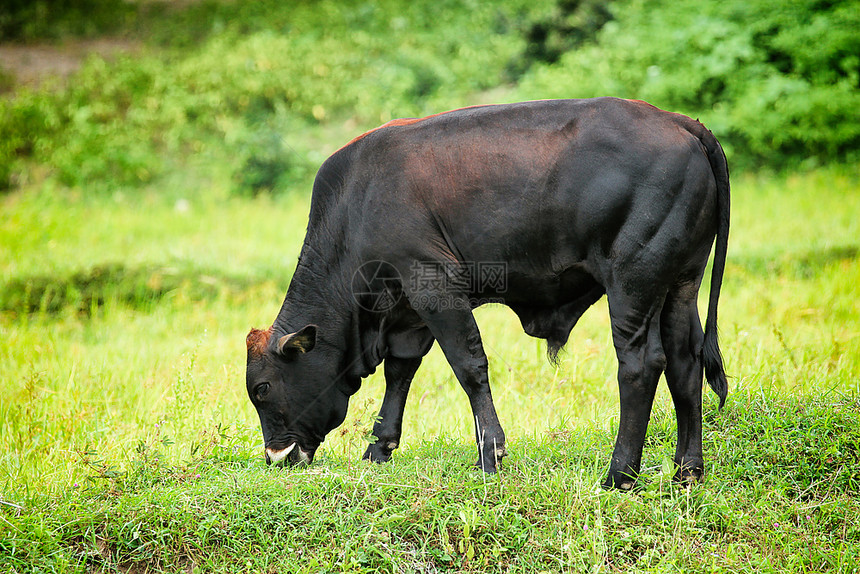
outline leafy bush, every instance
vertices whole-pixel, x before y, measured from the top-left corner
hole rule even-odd
[[[613,17],[609,7],[611,0],[559,0],[557,5],[550,13],[529,21],[522,26],[527,45],[523,55],[511,64],[512,72],[517,76],[535,62],[555,63],[565,53],[579,47],[589,41],[593,41],[597,33]]]
[[[166,157],[193,153],[206,141],[215,161],[236,165],[237,189],[243,193],[285,184],[306,174],[306,166],[277,147],[304,147],[270,137],[272,126],[292,126],[297,134],[320,124],[350,118],[359,125],[377,125],[395,116],[418,115],[461,105],[469,94],[499,85],[509,62],[524,46],[514,22],[529,3],[524,0],[511,0],[499,7],[454,1],[406,3],[396,0],[377,3],[324,1],[290,5],[269,0],[255,3],[201,4],[188,10],[201,18],[187,37],[179,33],[178,48],[159,36],[168,49],[148,52],[109,64],[97,57],[90,60],[64,90],[57,93],[20,94],[4,104],[16,115],[35,105],[42,106],[49,130],[9,121],[9,142],[0,152],[0,160],[12,159],[21,149],[36,162],[53,166],[53,175],[65,185],[95,190],[106,187],[139,185],[156,179],[166,168]],[[191,37],[204,39],[199,46],[185,45]],[[188,24],[187,16],[179,16],[178,22]]]
[[[108,302],[121,303],[131,308],[146,309],[170,293],[182,290],[195,299],[210,298],[225,294],[238,292],[264,280],[259,277],[233,277],[216,270],[164,265],[158,266],[128,267],[119,263],[109,263],[68,274],[52,274],[20,277],[9,280],[0,288],[0,311],[15,316],[37,313],[54,315],[70,310],[88,317]]]
[[[131,21],[137,10],[135,5],[123,0],[4,0],[4,10],[0,12],[0,40],[31,40],[41,38],[55,38],[68,35],[85,36],[112,31]]]
[[[860,2],[852,0],[837,2],[802,1],[777,4],[766,0],[709,2],[645,0],[611,4],[615,19],[598,32],[596,43],[564,55],[557,64],[538,68],[520,86],[527,97],[587,97],[597,95],[613,95],[647,100],[661,107],[701,117],[730,149],[735,165],[789,167],[805,162],[852,161],[860,144],[860,123],[855,112],[860,106],[860,19]]]
[[[307,160],[306,155],[296,151],[286,142],[285,135],[289,133],[287,129],[282,130],[269,126],[264,126],[259,128],[248,130],[239,145],[241,162],[234,174],[235,194],[245,196],[255,196],[265,192],[275,195],[288,189],[291,182],[306,180],[313,175],[316,165]]]
[[[151,183],[185,159],[204,150],[209,164],[231,166],[238,194],[285,189],[305,180],[314,163],[291,151],[321,148],[322,127],[349,120],[353,126],[371,127],[394,117],[419,116],[476,102],[476,94],[518,79],[502,96],[504,100],[611,95],[649,100],[658,106],[700,117],[723,141],[735,167],[785,167],[834,161],[855,161],[860,147],[860,34],[860,0],[825,2],[810,0],[774,4],[768,0],[709,2],[650,0],[511,0],[490,4],[470,0],[365,2],[361,0],[290,3],[266,0],[258,2],[196,3],[184,9],[149,6],[137,13],[143,20],[126,26],[151,41],[151,48],[111,63],[93,57],[63,90],[20,91],[0,101],[0,190],[28,177],[27,165],[43,164],[60,183],[92,192]],[[116,0],[90,0],[93,9],[122,11]]]

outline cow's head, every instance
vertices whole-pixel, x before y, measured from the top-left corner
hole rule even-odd
[[[328,432],[342,423],[347,413],[348,395],[339,390],[337,384],[337,361],[332,361],[322,349],[315,349],[317,338],[317,326],[308,325],[294,333],[274,337],[272,328],[265,331],[253,329],[246,338],[248,352],[246,378],[247,392],[259,415],[265,446],[267,463],[309,463],[318,447]]]

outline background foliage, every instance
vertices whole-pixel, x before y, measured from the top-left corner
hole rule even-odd
[[[121,0],[5,0],[0,17],[0,41],[27,41],[62,38],[69,36],[93,36],[115,31],[128,26],[133,22],[138,10],[135,5]]]
[[[860,1],[732,1],[586,0],[511,0],[492,4],[455,0],[441,2],[358,1],[195,3],[182,10],[104,0],[90,6],[58,1],[53,18],[32,20],[33,11],[46,10],[47,1],[12,6],[6,21],[43,22],[36,31],[19,24],[17,37],[89,32],[65,23],[80,20],[76,15],[91,8],[105,23],[98,26],[144,43],[141,55],[109,63],[95,56],[66,86],[21,91],[0,100],[0,186],[7,188],[29,178],[32,163],[51,166],[50,176],[64,185],[95,191],[111,186],[139,186],[180,168],[174,158],[203,155],[212,165],[230,165],[239,194],[283,189],[310,176],[318,162],[306,142],[315,126],[352,123],[365,129],[394,117],[428,114],[474,101],[505,101],[533,98],[611,95],[644,99],[662,107],[699,117],[721,138],[734,166],[783,168],[856,161],[860,135],[856,111],[860,106]]]
[[[789,1],[664,2],[647,0],[613,4],[617,17],[599,32],[595,42],[584,49],[568,52],[557,66],[544,67],[525,80],[521,91],[529,96],[582,97],[608,93],[650,101],[656,105],[698,117],[715,132],[728,149],[734,166],[798,167],[836,160],[856,161],[860,132],[856,112],[860,94],[860,2]]]

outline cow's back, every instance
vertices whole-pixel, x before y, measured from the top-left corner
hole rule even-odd
[[[572,269],[584,270],[603,283],[614,261],[654,252],[654,258],[674,265],[699,256],[698,244],[715,229],[709,216],[715,206],[713,177],[699,141],[685,126],[691,119],[665,112],[646,103],[608,98],[592,100],[558,100],[467,108],[373,131],[344,150],[351,158],[349,173],[341,175],[349,188],[351,238],[367,246],[363,258],[449,259],[463,262],[506,261],[511,278],[539,284]],[[689,237],[689,229],[698,229],[700,237]]]

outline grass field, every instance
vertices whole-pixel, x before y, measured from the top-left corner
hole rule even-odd
[[[619,572],[860,572],[860,199],[856,0],[824,2],[613,0],[318,0],[303,2],[210,0],[46,2],[12,2],[0,23],[0,573],[291,572]],[[311,466],[287,469],[265,467],[258,420],[243,388],[247,330],[270,325],[280,307],[304,236],[313,171],[347,140],[393,117],[419,116],[469,104],[608,94],[636,98],[701,118],[724,143],[734,175],[729,261],[720,304],[721,339],[731,390],[723,411],[705,390],[705,481],[685,490],[670,483],[676,427],[668,391],[661,383],[648,434],[641,491],[626,494],[601,490],[618,424],[617,370],[604,300],[584,315],[555,367],[546,361],[544,343],[525,336],[514,314],[501,306],[476,311],[490,361],[491,384],[510,453],[497,476],[473,471],[475,452],[469,403],[437,348],[430,352],[412,386],[401,447],[386,466],[360,462],[384,389],[380,373],[366,380],[341,428],[330,434]],[[25,54],[18,68],[41,77],[31,85],[8,64],[9,53]]]
[[[3,198],[0,243],[2,334],[0,345],[0,564],[9,572],[165,571],[306,572],[418,571],[581,572],[671,571],[780,572],[857,572],[860,555],[860,242],[860,179],[846,169],[828,168],[799,175],[735,177],[729,263],[720,306],[722,345],[730,378],[729,400],[721,413],[711,392],[705,395],[706,481],[686,491],[668,482],[676,423],[667,391],[661,384],[643,461],[646,487],[636,495],[602,491],[598,486],[608,465],[617,419],[617,392],[605,300],[584,315],[556,368],[544,359],[544,344],[523,334],[515,315],[503,307],[480,308],[477,315],[488,353],[496,405],[508,435],[510,455],[501,473],[490,478],[470,469],[474,451],[468,402],[437,348],[418,373],[407,408],[402,446],[387,466],[359,461],[384,388],[380,374],[365,381],[343,426],[329,436],[311,467],[279,470],[264,467],[258,421],[244,390],[245,333],[270,324],[278,310],[304,234],[308,202],[302,191],[280,198],[235,199],[215,184],[206,194],[138,193],[94,201],[63,190],[26,190]]]

